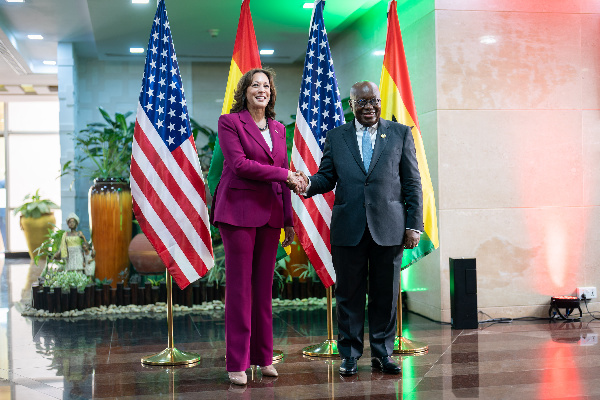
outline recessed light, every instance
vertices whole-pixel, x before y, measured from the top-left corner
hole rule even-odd
[[[4,0],[8,3],[20,3],[24,2],[24,0]]]
[[[149,3],[149,0],[132,0],[132,3],[135,4],[145,4]]]
[[[31,34],[26,36],[29,37],[27,38],[34,40],[43,40],[43,36],[38,34]]]
[[[385,50],[375,50],[377,51],[373,51],[373,55],[377,56],[381,56],[385,55]]]
[[[139,54],[139,53],[143,53],[145,51],[144,48],[135,48],[133,47],[129,49],[130,53]]]
[[[493,44],[497,42],[497,40],[495,36],[487,35],[489,36],[484,36],[480,37],[480,43],[485,44]]]
[[[44,60],[43,63],[45,65],[56,65],[56,61],[48,60]]]
[[[307,9],[311,9],[314,8],[314,3],[304,3],[303,6],[303,8]]]
[[[274,50],[270,49],[262,49],[258,52],[262,55],[270,55],[274,54]]]

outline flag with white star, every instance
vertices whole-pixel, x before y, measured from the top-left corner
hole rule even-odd
[[[311,175],[317,172],[322,156],[326,133],[330,130],[344,123],[343,112],[323,17],[324,0],[316,0],[314,5],[298,105],[291,165],[292,170],[299,170]],[[335,275],[331,258],[330,239],[330,225],[334,194],[330,192],[323,195],[317,195],[307,199],[295,195],[292,200],[295,227],[297,227],[297,235],[309,259],[324,285],[328,287],[335,283]]]
[[[178,285],[182,289],[205,274],[214,264],[204,183],[201,172],[196,148],[191,131],[185,97],[164,1],[160,0],[151,30],[141,91],[137,110],[130,177],[134,214],[142,229]]]

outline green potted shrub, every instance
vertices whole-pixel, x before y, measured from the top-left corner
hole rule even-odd
[[[28,194],[25,197],[21,205],[14,209],[14,215],[20,214],[20,226],[25,235],[30,257],[34,260],[34,250],[38,248],[46,239],[48,229],[52,229],[56,222],[52,209],[56,209],[60,208],[55,203],[48,199],[42,198],[38,188],[34,195]]]

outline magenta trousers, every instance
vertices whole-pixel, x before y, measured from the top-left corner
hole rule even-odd
[[[224,246],[226,281],[225,310],[226,368],[228,372],[244,371],[252,365],[266,366],[272,364],[273,350],[272,289],[277,250],[281,229],[265,225],[259,228],[234,226],[220,222],[219,227]]]

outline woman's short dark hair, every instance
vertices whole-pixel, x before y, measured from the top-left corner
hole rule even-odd
[[[238,82],[237,87],[234,93],[234,101],[230,113],[237,113],[248,108],[247,107],[246,91],[253,81],[253,75],[257,73],[263,73],[268,77],[270,88],[270,99],[265,110],[265,116],[268,118],[274,119],[276,115],[274,109],[276,98],[276,90],[274,82],[275,73],[273,69],[267,68],[258,68],[250,70],[243,75]]]

